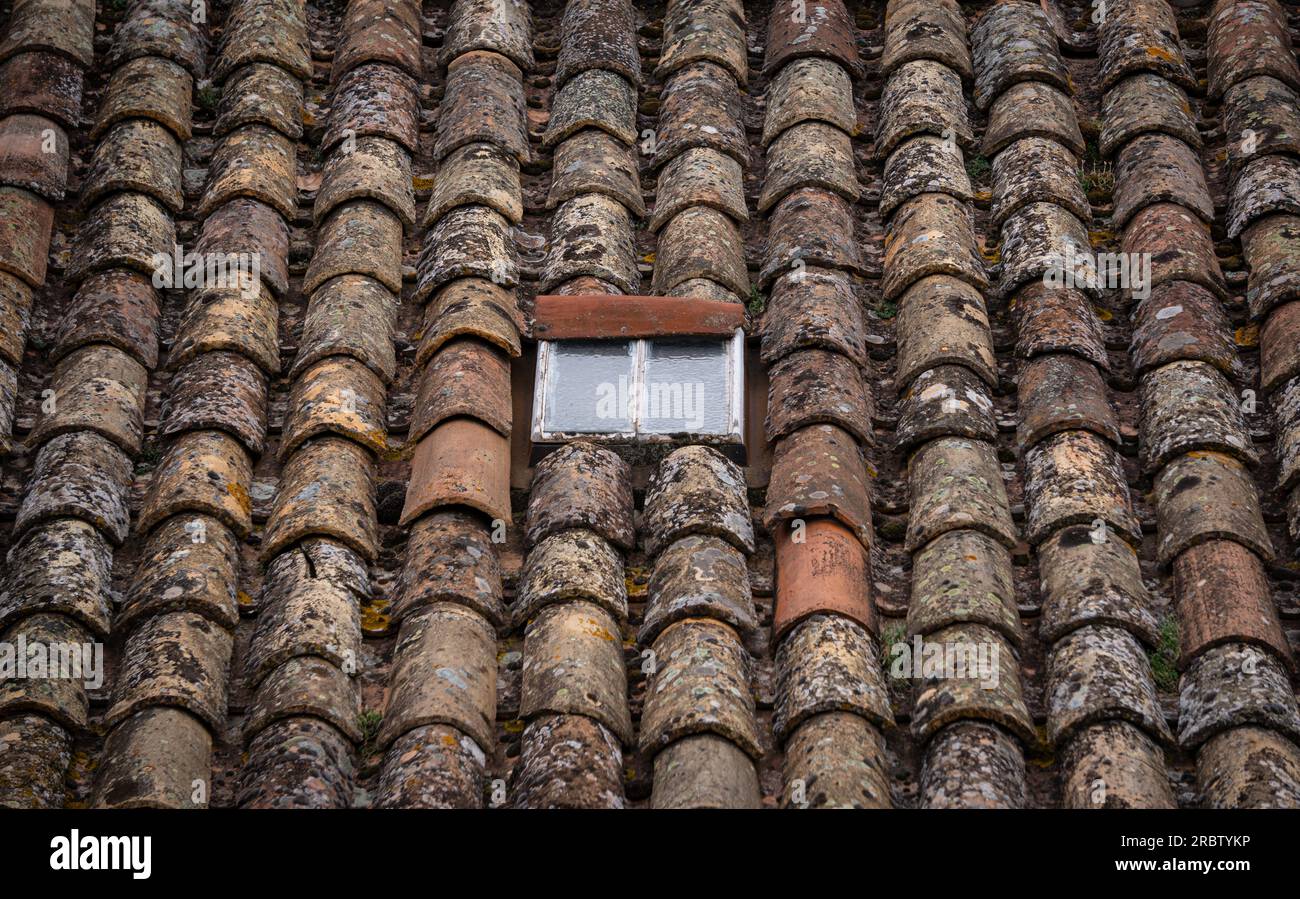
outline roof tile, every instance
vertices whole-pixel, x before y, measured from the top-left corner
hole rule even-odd
[[[101,639],[109,634],[110,612],[108,601],[112,588],[112,547],[92,525],[74,518],[56,518],[32,528],[11,547],[6,556],[7,572],[0,598],[0,630],[32,613],[48,613],[66,616]]]
[[[306,14],[298,0],[247,0],[233,7],[225,23],[211,78],[216,83],[224,82],[230,74],[252,62],[265,62],[273,64],[305,80],[311,78],[313,72]]]
[[[213,731],[218,733],[224,722],[229,662],[233,645],[233,635],[206,618],[191,612],[177,611],[153,616],[140,622],[127,638],[117,678],[113,704],[108,711],[105,722],[111,727],[148,707],[169,706],[181,708],[195,715]],[[158,650],[165,645],[168,651]]]
[[[875,151],[878,158],[887,158],[905,139],[927,133],[951,141],[964,148],[973,147],[974,141],[959,76],[946,66],[926,59],[905,63],[893,72],[883,88],[875,137]]]
[[[800,524],[785,525],[784,521],[772,527],[775,546],[776,599],[772,625],[772,639],[779,643],[793,627],[810,616],[826,613],[842,616],[857,623],[873,635],[878,632],[876,610],[871,598],[870,563],[868,549],[854,532],[837,520],[830,518],[812,518]]]
[[[456,206],[477,204],[489,207],[517,225],[523,218],[523,206],[519,177],[519,164],[511,155],[492,143],[470,143],[456,148],[443,159],[437,173],[432,194],[421,220],[424,227],[431,227]]]
[[[273,129],[294,141],[300,140],[303,133],[302,113],[304,94],[302,82],[292,74],[276,65],[265,63],[252,63],[233,72],[224,87],[217,109],[217,117],[213,125],[213,135],[222,136],[246,125],[259,124]]]
[[[552,605],[574,602],[600,607],[614,619],[614,626],[607,630],[616,631],[627,621],[627,591],[622,560],[617,549],[595,533],[583,528],[570,528],[550,534],[536,544],[528,554],[521,574],[512,611],[515,625],[522,626]]]
[[[1057,745],[1074,732],[1088,725],[1113,720],[1123,720],[1134,724],[1162,744],[1170,744],[1172,737],[1156,697],[1146,655],[1140,643],[1126,629],[1090,624],[1068,633],[1052,644],[1048,659],[1048,680],[1047,689],[1049,738]]]
[[[1171,81],[1153,73],[1140,73],[1124,79],[1106,93],[1103,100],[1099,149],[1103,156],[1111,157],[1131,140],[1144,133],[1159,133],[1178,139],[1190,147],[1200,149],[1202,142],[1186,93]]]
[[[19,114],[0,119],[0,183],[28,190],[48,200],[57,202],[64,197],[69,156],[67,135],[59,125],[45,117],[27,114]]]
[[[168,436],[194,430],[212,429],[226,432],[237,438],[252,456],[260,455],[263,449],[267,424],[266,393],[267,388],[265,375],[250,359],[239,353],[217,351],[199,355],[178,368],[170,384],[170,395],[158,431],[159,435]]]
[[[1101,66],[1100,90],[1104,93],[1125,77],[1138,72],[1152,72],[1189,90],[1197,88],[1196,78],[1185,58],[1173,9],[1163,0],[1134,0],[1129,3],[1120,5],[1103,18],[1100,29],[1099,50]]]
[[[618,623],[604,608],[581,600],[546,605],[526,624],[519,715],[526,719],[546,713],[584,716],[596,720],[610,729],[625,746],[633,743],[633,728],[626,698],[627,687],[621,636]]]
[[[705,61],[714,63],[724,68],[743,86],[748,76],[744,9],[741,0],[695,0],[695,2],[669,2],[663,21],[663,43],[655,75],[662,80],[689,64]]]
[[[971,81],[974,76],[964,14],[955,0],[896,0],[886,6],[884,26],[884,46],[880,64],[882,77],[888,77],[902,64],[915,60],[926,59],[941,63],[961,75],[964,80]]]
[[[192,134],[192,114],[191,97],[193,81],[189,73],[173,62],[156,56],[145,56],[128,62],[114,69],[96,120],[88,136],[95,141],[113,125],[134,118],[147,118],[161,124],[180,140],[187,141]]]
[[[440,105],[434,153],[435,160],[441,161],[457,148],[468,144],[484,142],[495,144],[521,162],[529,160],[529,148],[525,120],[524,92],[519,70],[509,61],[493,53],[472,52],[456,60],[449,70],[446,93]],[[401,142],[414,152],[415,145],[406,141]],[[416,102],[412,94],[410,102]]]
[[[679,213],[660,231],[652,284],[655,293],[667,294],[687,280],[705,278],[715,281],[738,296],[748,297],[750,292],[749,278],[745,263],[743,242],[737,225],[727,216],[709,207],[696,206]],[[709,243],[702,243],[699,236],[709,234]]]
[[[664,86],[654,142],[652,147],[654,167],[660,167],[689,147],[709,147],[727,154],[745,165],[749,159],[749,147],[743,124],[741,93],[724,69],[711,63],[698,63],[683,68],[672,76]]]
[[[1058,49],[1058,43],[1049,19],[1039,4],[1024,2],[1011,2],[993,5],[970,31],[976,72],[974,98],[978,108],[987,110],[992,100],[1013,84],[1026,81],[1036,81],[1067,91],[1071,89],[1068,71]]]
[[[192,715],[178,708],[150,707],[127,719],[110,732],[106,740],[92,801],[96,807],[123,808],[196,808],[194,784],[211,777],[213,737],[205,725]]]
[[[858,715],[847,712],[829,712],[810,719],[794,732],[784,748],[784,791],[781,807],[838,808],[889,808],[891,803],[888,775],[881,761],[886,755],[884,740],[873,725]],[[796,801],[795,792],[802,785],[802,802]]]
[[[1227,376],[1234,376],[1238,366],[1236,350],[1220,300],[1204,288],[1191,282],[1168,281],[1150,290],[1150,296],[1139,301],[1133,314],[1134,324],[1130,353],[1136,373],[1141,376],[1160,366],[1179,361],[1199,361],[1213,366]],[[1266,342],[1261,338],[1262,353],[1267,354]]]
[[[1048,436],[1066,430],[1080,429],[1090,431],[1118,446],[1120,442],[1119,427],[1110,404],[1105,383],[1096,367],[1079,357],[1067,354],[1051,354],[1036,357],[1021,368],[1018,380],[1018,411],[1020,420],[1017,432],[1017,442],[1022,452]]]
[[[28,113],[46,116],[57,121],[66,128],[78,128],[80,123],[83,69],[75,62],[59,54],[40,51],[18,53],[0,64],[0,115]]]
[[[1209,649],[1191,661],[1180,682],[1178,741],[1187,750],[1195,749],[1212,736],[1230,728],[1257,724],[1287,735],[1292,741],[1300,740],[1300,716],[1287,672],[1273,656],[1247,644],[1229,643]]]
[[[962,650],[967,660],[974,660],[983,652],[992,669],[986,672],[981,663],[967,668],[966,676],[923,677],[917,683],[911,730],[917,739],[928,742],[940,729],[957,721],[972,720],[995,723],[1007,729],[1029,747],[1035,747],[1039,741],[1022,696],[1018,660],[1010,645],[998,633],[978,624],[967,624],[948,628],[929,635],[925,644],[943,644],[945,656]],[[922,660],[913,659],[913,666],[919,666]]]
[[[439,65],[445,68],[464,54],[474,51],[492,51],[507,57],[523,69],[532,69],[534,62],[530,33],[530,12],[527,4],[521,0],[455,0],[449,16],[450,26],[439,55]]]
[[[1229,87],[1249,77],[1268,75],[1283,81],[1300,91],[1300,68],[1290,50],[1291,43],[1285,15],[1277,4],[1270,0],[1217,0],[1209,18],[1207,53],[1207,71],[1210,96],[1220,98]]]
[[[102,345],[92,345],[80,349],[62,359],[56,367],[50,389],[53,394],[43,394],[51,403],[42,403],[42,413],[28,440],[28,446],[37,447],[53,436],[81,430],[95,432],[111,441],[130,456],[139,452],[142,440],[147,371],[138,362],[116,348]]]
[[[744,474],[737,465],[712,448],[693,444],[677,450],[664,459],[647,486],[644,516],[645,548],[648,555],[655,555],[674,541],[693,534],[720,536],[747,554],[755,549],[753,528],[746,495]]]
[[[387,450],[387,431],[385,413],[385,390],[381,379],[358,361],[346,356],[329,356],[305,370],[294,381],[289,398],[289,411],[284,420],[278,456],[283,461],[308,441],[319,436],[335,435],[349,439],[379,456]]]
[[[125,18],[114,31],[112,48],[107,58],[109,66],[116,70],[126,62],[151,56],[166,59],[183,67],[197,80],[205,77],[208,46],[205,31],[193,19],[192,9],[186,5],[168,0],[131,0]],[[214,72],[214,80],[220,82],[225,76]]]
[[[54,215],[53,207],[43,199],[25,190],[11,187],[0,187],[0,241],[0,271],[15,275],[33,287],[41,287],[45,280]]]
[[[564,202],[557,210],[552,220],[550,237],[538,287],[539,292],[547,292],[575,277],[589,275],[608,281],[625,293],[636,294],[639,286],[632,222],[628,212],[619,202],[601,194],[584,194]],[[661,242],[660,256],[668,255]]]
[[[921,801],[926,808],[1020,808],[1024,806],[1026,790],[1023,751],[1017,741],[998,726],[975,720],[966,720],[947,725],[937,732],[926,747],[925,764],[921,773]]]
[[[994,100],[988,112],[988,121],[981,149],[985,156],[994,156],[1013,141],[1027,137],[1039,137],[1057,141],[1077,155],[1084,154],[1085,145],[1071,99],[1062,89],[1039,81],[1025,81],[1010,86]]]
[[[372,135],[391,139],[414,153],[418,150],[418,92],[415,80],[400,70],[386,64],[368,63],[351,70],[340,79],[334,90],[327,128],[319,146],[322,154],[331,152],[337,144],[346,139]],[[435,156],[440,159],[449,148],[438,145]]]
[[[768,19],[767,51],[764,62],[764,71],[770,75],[795,59],[811,57],[822,57],[834,60],[858,76],[862,76],[863,68],[858,56],[855,29],[842,0],[808,3],[803,15],[771,15]]]
[[[491,627],[481,616],[459,605],[441,602],[404,619],[394,653],[394,663],[379,741],[385,747],[415,727],[431,724],[450,724],[471,737],[482,750],[495,744],[496,682],[496,639]]]
[[[34,525],[57,518],[73,517],[94,525],[116,546],[125,542],[129,526],[128,493],[132,475],[130,458],[110,441],[92,432],[77,431],[54,437],[41,446],[14,524],[14,540]]]
[[[412,471],[400,523],[405,526],[420,516],[441,507],[462,506],[474,509],[493,520],[510,521],[509,478],[509,441],[497,431],[473,419],[455,417],[440,424],[417,445],[412,462]]]
[[[1017,537],[1007,503],[1005,486],[994,448],[987,442],[946,436],[927,443],[912,455],[908,464],[908,477],[911,495],[911,503],[906,542],[907,552],[915,552],[931,540],[949,531],[969,528],[988,534],[1009,549],[1015,548]]]
[[[239,563],[237,538],[221,521],[200,513],[182,513],[169,517],[147,535],[140,548],[140,559],[126,590],[124,604],[114,624],[120,631],[130,630],[138,623],[154,616],[183,611],[203,616],[228,630],[233,630],[240,620],[235,591]]]
[[[729,625],[747,642],[757,637],[758,627],[744,555],[722,538],[706,535],[692,535],[675,541],[662,550],[655,560],[648,587],[648,599],[643,621],[637,637],[639,644],[650,647],[668,625],[687,618],[711,618]]]
[[[1024,640],[1024,631],[1018,613],[1010,552],[994,539],[977,531],[964,529],[944,533],[920,549],[913,559],[912,587],[907,613],[907,631],[909,635],[927,636],[950,626],[967,623],[983,625],[999,632],[1015,646],[1020,646]]]
[[[544,146],[552,147],[581,130],[589,127],[603,130],[630,146],[636,142],[638,134],[636,123],[637,92],[633,85],[620,75],[602,69],[592,69],[577,75],[554,95],[550,119],[542,140]]]
[[[169,446],[154,472],[142,504],[137,523],[139,533],[146,534],[171,516],[184,512],[199,512],[215,517],[242,538],[252,530],[250,489],[252,484],[252,463],[246,450],[230,435],[217,431],[187,431]]]
[[[400,621],[426,607],[444,602],[461,604],[487,619],[495,627],[500,627],[509,619],[502,597],[502,577],[496,553],[481,522],[470,514],[453,510],[435,512],[421,518],[411,526],[407,544],[404,565],[398,579],[393,614],[395,620]]]
[[[750,659],[735,632],[727,625],[708,619],[691,618],[677,622],[663,631],[654,643],[655,669],[647,689],[639,736],[641,752],[658,753],[670,744],[688,736],[708,733],[725,738],[754,760],[761,759],[763,752],[755,718],[754,698],[750,684]]]
[[[397,216],[408,229],[415,225],[415,207],[411,174],[411,160],[406,150],[393,141],[380,137],[359,137],[351,152],[331,154],[325,163],[322,174],[322,183],[313,208],[313,218],[317,225],[339,206],[351,200],[368,199],[381,203]]]
[[[800,428],[817,423],[830,423],[845,429],[866,445],[873,444],[871,395],[864,385],[861,369],[851,359],[836,352],[819,349],[807,349],[794,352],[775,363],[769,369],[769,401],[765,430],[769,441],[774,442]]]
[[[346,671],[349,665],[356,665],[361,653],[361,627],[355,610],[358,597],[345,584],[332,577],[328,566],[315,567],[316,558],[323,554],[337,554],[349,557],[343,566],[364,571],[364,562],[344,546],[324,540],[309,540],[273,559],[266,569],[261,608],[245,664],[248,687],[255,688],[276,668],[292,658],[307,656],[319,657]]]
[[[939,365],[922,372],[901,395],[898,405],[899,417],[896,432],[896,445],[899,449],[908,450],[927,440],[949,436],[992,441],[996,439],[998,430],[993,401],[986,383],[978,378],[969,368],[957,365]]]
[[[362,275],[343,275],[326,282],[314,292],[309,303],[297,352],[288,376],[295,379],[310,367],[329,356],[338,355],[355,359],[365,365],[386,383],[391,383],[396,373],[395,349],[393,343],[394,322],[398,304],[392,294],[379,282]]]
[[[857,116],[853,101],[852,85],[848,73],[838,64],[828,59],[807,58],[794,61],[781,69],[769,88],[761,144],[768,146],[788,129],[804,122],[822,122],[850,134],[857,133]]]
[[[1273,558],[1272,543],[1262,518],[1253,482],[1247,470],[1234,458],[1215,452],[1197,451],[1183,456],[1166,465],[1155,479],[1154,490],[1159,539],[1157,553],[1161,565],[1168,565],[1182,552],[1196,544],[1219,538],[1236,540],[1268,561]]]
[[[761,287],[768,288],[779,276],[792,269],[797,275],[811,266],[843,270],[857,274],[867,274],[867,267],[862,256],[861,246],[854,237],[852,208],[841,196],[821,190],[809,188],[796,191],[782,199],[771,214],[763,265],[759,277]],[[737,294],[748,296],[748,284],[746,279],[740,282]],[[704,226],[696,233],[710,233]]]
[[[303,717],[315,717],[329,723],[354,744],[361,741],[362,736],[356,720],[360,712],[360,704],[351,678],[329,661],[315,656],[301,656],[292,658],[276,669],[262,682],[247,710],[243,731],[245,743],[249,742],[276,722]]]
[[[1037,550],[1043,602],[1039,631],[1041,638],[1054,643],[1075,629],[1090,624],[1126,629],[1145,644],[1154,647],[1158,641],[1158,624],[1151,610],[1151,599],[1143,581],[1136,551],[1124,540],[1098,539],[1107,536],[1088,523],[1060,528],[1038,545]]]
[[[574,76],[592,69],[613,71],[639,87],[641,80],[641,60],[636,42],[634,8],[627,0],[580,0],[565,5],[561,26],[560,48],[555,75],[557,86],[561,87]]]
[[[856,177],[851,139],[848,134],[837,127],[819,122],[804,122],[786,130],[768,147],[766,176],[758,204],[759,211],[765,211],[792,192],[807,188],[818,188],[836,193],[852,203],[863,193]]]
[[[279,487],[265,532],[261,556],[266,561],[308,536],[322,536],[339,540],[369,560],[374,560],[378,549],[375,509],[374,462],[369,452],[350,440],[331,436],[323,436],[306,443],[290,456],[282,471]]]
[[[887,220],[903,204],[925,193],[945,193],[962,202],[972,202],[975,197],[960,149],[940,137],[923,134],[908,139],[900,144],[889,156],[885,163],[880,203],[880,215]]]
[[[66,274],[70,281],[78,283],[94,272],[116,267],[130,268],[152,277],[156,273],[155,256],[173,257],[176,245],[175,226],[167,211],[151,198],[132,192],[121,192],[110,196],[94,208],[77,232]],[[41,211],[32,209],[25,212],[29,220]],[[46,243],[49,232],[46,228]]]
[[[1181,554],[1174,562],[1174,576],[1182,638],[1180,663],[1184,666],[1206,650],[1229,642],[1253,644],[1271,652],[1292,672],[1295,668],[1295,660],[1280,623],[1264,567],[1257,556],[1239,543],[1220,539],[1193,546]]]
[[[877,643],[871,634],[857,623],[843,616],[817,614],[800,621],[780,643],[776,652],[777,673],[776,698],[773,715],[773,734],[782,743],[809,718],[829,711],[851,711],[879,726],[893,725],[893,716]]]
[[[971,211],[967,205],[945,194],[927,192],[905,203],[894,216],[885,237],[884,274],[881,284],[884,300],[896,300],[915,282],[930,275],[943,274],[958,278],[981,290],[989,285],[977,248]]]

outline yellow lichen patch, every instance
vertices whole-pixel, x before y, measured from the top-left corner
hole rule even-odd
[[[992,194],[991,189],[982,189],[975,192],[975,200],[982,202],[987,202],[991,200]]]
[[[412,177],[412,184],[415,191],[420,192],[432,190],[434,185],[434,178],[431,176],[419,176],[417,175]]]
[[[1159,47],[1149,46],[1146,50],[1147,55],[1171,63],[1176,61],[1174,55],[1169,51]]]
[[[457,746],[457,739],[451,734],[445,734],[440,738],[443,745],[451,748]]]
[[[656,252],[649,252],[641,257],[641,261],[647,264],[654,264],[656,260]]]
[[[640,597],[646,595],[648,582],[647,569],[643,566],[628,566],[625,570],[625,588],[629,598]]]
[[[512,719],[502,723],[502,729],[509,734],[521,734],[524,728],[524,723],[522,719]]]
[[[251,607],[255,604],[255,601],[251,595],[240,589],[237,593],[237,602],[240,606]]]
[[[1113,319],[1113,315],[1110,310],[1100,306],[1094,305],[1093,308],[1095,313],[1100,321],[1104,322],[1108,322]]]
[[[252,499],[247,489],[237,482],[231,482],[227,487],[227,492],[233,496],[243,511],[251,513],[252,505]]]
[[[1253,347],[1257,345],[1259,340],[1259,328],[1257,324],[1253,323],[1237,328],[1234,333],[1234,339],[1237,346],[1242,347]]]
[[[360,622],[363,633],[373,634],[382,634],[387,632],[391,625],[391,616],[387,613],[391,603],[385,599],[375,599],[360,605]]]

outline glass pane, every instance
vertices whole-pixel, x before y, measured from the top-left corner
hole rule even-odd
[[[605,341],[561,341],[550,344],[550,370],[546,374],[543,429],[548,432],[577,433],[616,433],[631,431],[630,402],[633,394],[632,377],[633,344],[629,342]]]
[[[731,399],[728,350],[730,342],[706,339],[673,339],[647,341],[640,431],[659,434],[685,432],[720,435],[728,433],[729,413]]]

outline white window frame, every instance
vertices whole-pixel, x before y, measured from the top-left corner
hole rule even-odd
[[[547,386],[555,374],[553,362],[553,344],[569,341],[539,341],[533,401],[532,441],[536,443],[559,443],[575,440],[645,444],[680,441],[685,434],[695,443],[743,444],[744,424],[744,331],[738,327],[731,338],[712,338],[707,335],[664,335],[648,338],[613,338],[608,342],[632,345],[629,391],[635,402],[630,418],[630,431],[580,432],[551,431],[545,429]],[[729,400],[727,429],[725,433],[705,433],[683,432],[659,433],[643,430],[642,423],[646,393],[642,390],[648,345],[651,341],[696,340],[714,340],[727,344],[726,366]]]

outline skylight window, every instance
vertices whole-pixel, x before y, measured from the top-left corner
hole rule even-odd
[[[629,340],[564,340],[539,342],[532,439],[536,442],[559,442],[580,437],[645,442],[678,438],[711,438],[720,442],[741,442],[743,423],[743,332],[737,329],[732,337],[690,337],[666,336]]]

